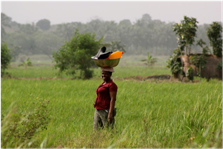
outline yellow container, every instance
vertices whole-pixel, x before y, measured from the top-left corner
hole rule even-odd
[[[117,52],[113,52],[112,55],[111,53],[107,59],[117,59],[122,57],[123,52],[121,51],[115,51]]]

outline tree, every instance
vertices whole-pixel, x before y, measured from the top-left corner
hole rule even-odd
[[[24,33],[28,35],[32,35],[36,33],[39,29],[33,24],[23,24],[25,25],[20,25],[19,28],[20,29],[19,32]]]
[[[5,27],[10,27],[8,28],[12,27],[10,25],[12,19],[3,13],[1,13],[1,37],[3,40],[6,35],[6,32],[4,28]]]
[[[44,31],[49,30],[51,25],[49,24],[51,24],[49,20],[46,19],[43,19],[39,20],[36,24],[36,26],[43,30]]]
[[[72,37],[70,41],[66,41],[64,45],[62,45],[60,49],[56,52],[53,53],[53,58],[56,63],[55,67],[58,68],[60,72],[66,72],[67,74],[74,75],[76,70],[80,70],[81,72],[80,74],[82,78],[91,78],[93,73],[92,69],[91,71],[90,69],[93,64],[93,60],[90,58],[94,55],[95,55],[100,47],[100,43],[102,42],[103,38],[99,39],[101,40],[96,40],[95,37],[95,33],[86,33],[80,34],[78,28],[75,32],[74,36]]]
[[[152,17],[148,14],[143,14],[142,19],[140,19],[144,22],[142,23],[148,24],[152,21]]]
[[[19,54],[26,54],[24,55],[36,54],[33,47],[35,47],[37,45],[35,39],[34,34],[30,34],[22,32],[14,32],[16,33],[8,34],[7,38],[6,42],[7,41],[9,47],[13,49],[12,54],[14,60],[16,59]]]
[[[21,46],[16,46],[18,45],[14,46],[12,43],[11,46],[13,50],[11,51],[12,61],[13,62],[15,62],[17,59],[20,53],[22,53]]]
[[[33,24],[22,24],[18,26],[18,28],[19,30],[14,32],[7,35],[7,39],[6,40],[9,46],[13,49],[12,54],[13,60],[14,62],[17,58],[19,54],[26,54],[24,55],[34,54],[34,53],[36,54],[33,47],[35,47],[36,46],[35,35],[36,34],[40,31],[38,31],[39,29]]]
[[[52,52],[57,49],[59,49],[64,42],[60,37],[61,36],[55,36],[57,35],[50,33],[52,32],[42,32],[41,34],[41,32],[37,34],[36,33],[34,37],[35,41],[35,45],[33,46],[34,52],[35,53],[42,53],[46,55],[51,59],[53,60],[52,57]]]
[[[125,20],[121,20],[119,23],[119,26],[124,26],[122,27],[131,26],[132,25],[131,21],[128,19],[123,19]]]
[[[183,51],[185,50],[185,54],[190,55],[191,47],[193,44],[195,40],[197,28],[199,27],[197,25],[198,21],[194,18],[190,18],[186,16],[184,16],[184,20],[181,21],[181,23],[176,23],[173,27],[173,31],[174,31],[177,36],[178,34],[177,40],[178,38],[179,50],[180,48],[182,52]]]
[[[7,43],[1,43],[1,73],[4,74],[6,69],[8,68],[8,66],[10,63],[12,57],[10,53],[11,51],[9,48],[8,50]]]
[[[119,50],[125,52],[127,52],[125,50],[125,46],[123,45],[121,45],[121,41],[113,41],[109,43],[111,44],[110,45],[109,49],[113,50],[111,51],[115,50]]]
[[[202,49],[202,51],[203,55],[208,54],[206,53],[210,52],[210,50],[208,46],[206,46],[206,43],[201,39],[199,40],[198,40],[196,45],[200,46]]]
[[[222,26],[221,24],[217,22],[213,22],[207,30],[207,35],[209,39],[210,43],[210,44],[213,48],[213,54],[214,54],[219,57],[223,56],[222,55]]]
[[[64,39],[68,41],[69,40],[70,40],[76,29],[77,28],[76,25],[69,23],[65,23],[67,24],[61,24],[57,26],[57,31],[59,35],[60,36],[64,38]]]

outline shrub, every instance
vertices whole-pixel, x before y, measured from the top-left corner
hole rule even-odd
[[[205,68],[205,66],[207,62],[206,56],[203,54],[199,56],[197,55],[195,55],[190,57],[190,62],[198,68],[200,70],[196,73],[199,73],[196,75],[201,76],[201,69]]]
[[[140,60],[143,62],[147,65],[149,66],[153,66],[157,61],[157,58],[153,58],[150,54],[149,56],[149,52],[147,52],[147,59]]]
[[[173,56],[172,54],[169,59],[167,61],[167,66],[166,67],[171,69],[172,74],[175,74],[180,72],[182,68],[181,67],[181,62],[179,61],[177,61],[179,56],[181,55],[181,53],[179,49],[175,49],[173,52]]]
[[[81,71],[81,75],[80,77],[84,78],[88,78],[92,77],[92,73],[94,72],[90,70],[90,69],[93,64],[93,59],[92,61],[91,57],[96,54],[98,49],[100,48],[100,44],[103,39],[97,40],[95,38],[95,34],[93,33],[86,33],[80,34],[78,29],[77,29],[74,35],[71,39],[71,40],[62,45],[59,51],[53,53],[53,58],[56,63],[55,67],[58,68],[60,72],[67,72],[65,73],[69,75],[73,75],[76,73],[76,69]]]
[[[9,48],[8,50],[7,43],[2,43],[1,46],[1,72],[3,76],[5,72],[5,71],[8,67],[12,58],[11,53],[10,54],[11,50]]]
[[[26,69],[28,66],[32,66],[32,62],[31,62],[30,58],[27,58],[27,60],[22,62],[22,63],[18,65],[20,66],[25,66]]]
[[[15,107],[14,108],[11,106],[10,110],[6,116],[2,115],[1,128],[1,147],[4,148],[30,147],[34,141],[33,139],[36,134],[41,131],[45,129],[47,129],[47,125],[49,121],[49,117],[47,107],[47,105],[49,101],[40,100],[38,105],[36,107],[32,112],[27,111],[22,113],[18,113]]]

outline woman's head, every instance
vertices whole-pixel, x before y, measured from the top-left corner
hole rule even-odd
[[[106,82],[110,80],[112,75],[112,72],[114,72],[114,69],[112,68],[101,68],[102,70],[102,75],[101,76],[104,82],[105,81]]]
[[[104,82],[105,81],[106,82],[110,80],[112,75],[112,72],[106,71],[102,71],[102,75],[101,76]]]

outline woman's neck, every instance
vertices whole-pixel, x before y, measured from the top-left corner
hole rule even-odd
[[[108,83],[111,79],[112,78],[109,79],[104,81],[104,83]]]

